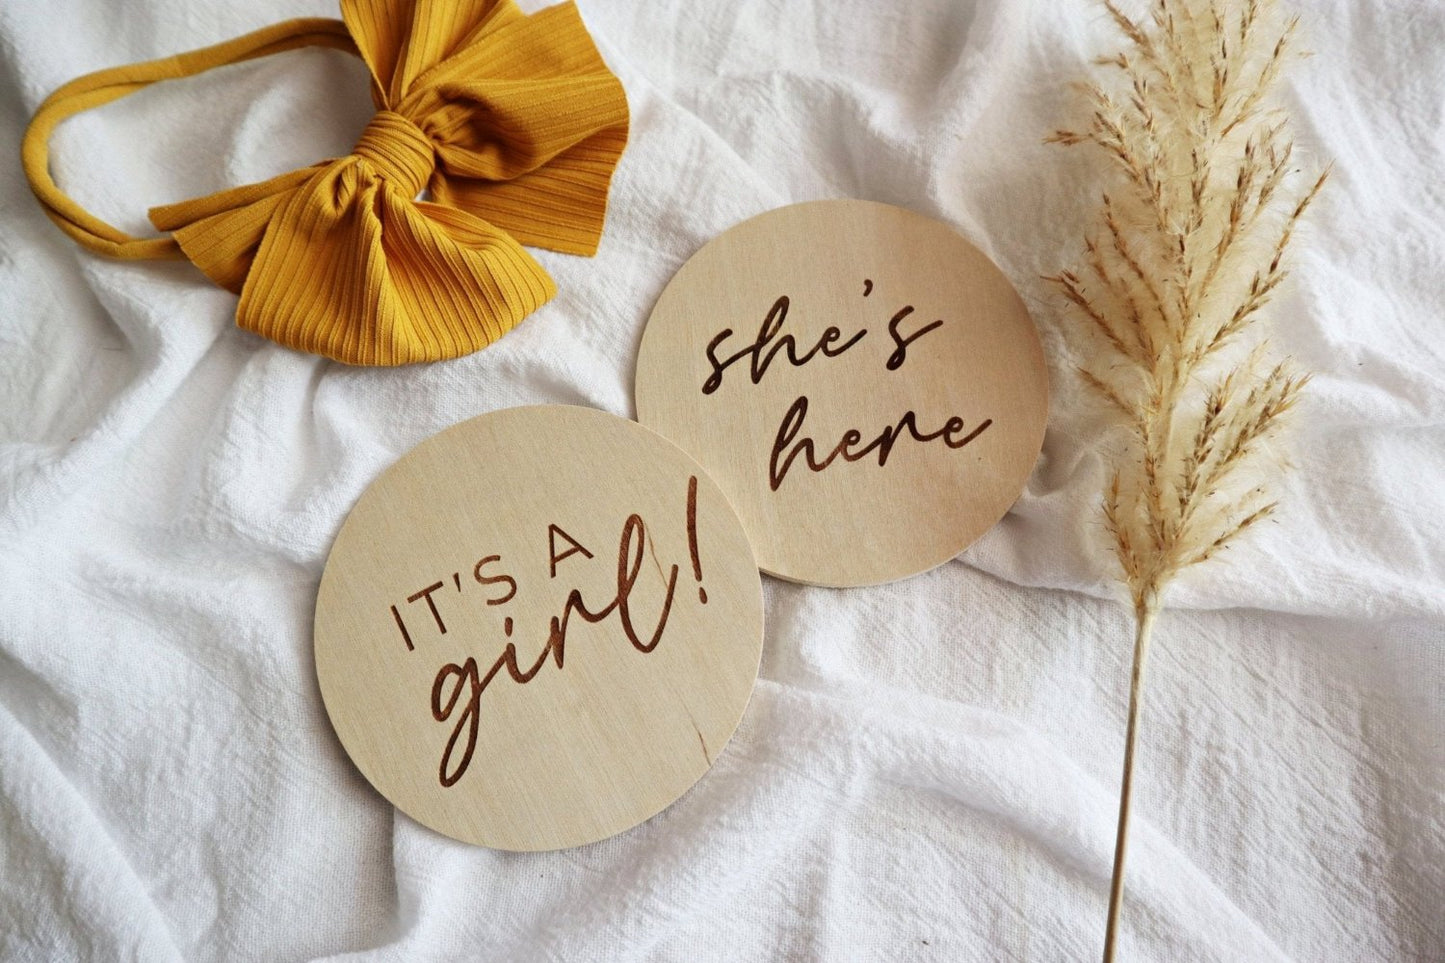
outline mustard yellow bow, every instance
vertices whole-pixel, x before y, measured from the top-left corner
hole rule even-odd
[[[214,47],[89,75],[60,88],[39,108],[26,135],[21,154],[32,189],[54,222],[88,249],[123,258],[186,257],[218,284],[240,294],[236,323],[282,344],[357,365],[392,365],[457,357],[489,345],[556,293],[551,278],[521,244],[590,256],[596,249],[605,216],[610,179],[628,137],[628,109],[622,85],[606,67],[571,2],[525,16],[511,0],[342,0],[343,20],[293,20]],[[59,121],[155,82],[304,45],[322,45],[358,53],[370,68],[376,113],[351,154],[254,184],[151,210],[151,221],[172,237],[136,239],[95,218],[62,193],[48,174],[47,143]]]

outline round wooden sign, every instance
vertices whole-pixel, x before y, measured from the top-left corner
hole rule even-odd
[[[1047,374],[1038,335],[1019,296],[995,265],[946,225],[901,208],[846,199],[806,203],[774,210],[737,225],[702,248],[677,272],[652,311],[640,348],[635,385],[638,419],[695,456],[737,508],[764,571],[795,581],[834,586],[874,585],[925,571],[955,556],[997,521],[1019,495],[1041,448],[1047,412]]]
[[[713,764],[740,720],[759,668],[763,606],[758,570],[745,533],[723,494],[682,450],[635,423],[586,408],[549,406],[506,409],[459,424],[416,446],[367,489],[340,529],[321,580],[315,620],[315,657],[323,701],[344,748],[365,777],[398,808],[425,825],[460,840],[508,850],[546,850],[584,844],[618,833],[653,816],[681,795]]]

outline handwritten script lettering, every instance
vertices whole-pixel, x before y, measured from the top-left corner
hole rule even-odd
[[[886,465],[895,444],[905,431],[917,442],[925,443],[941,439],[947,447],[954,449],[962,448],[983,433],[993,422],[987,418],[965,434],[966,422],[957,416],[950,417],[941,428],[931,432],[923,432],[917,427],[915,411],[907,410],[893,426],[886,427],[877,435],[859,448],[864,436],[856,429],[848,429],[834,448],[820,461],[815,458],[816,450],[813,440],[806,436],[794,443],[803,426],[808,410],[808,398],[800,395],[790,407],[779,428],[769,457],[769,479],[771,489],[777,492],[795,460],[801,455],[806,466],[815,473],[827,469],[838,457],[847,462],[860,461],[876,450],[878,466]]]
[[[932,331],[942,326],[944,322],[940,319],[926,325],[909,335],[901,336],[898,330],[899,325],[915,308],[911,305],[906,305],[895,314],[888,324],[888,331],[894,342],[895,349],[885,363],[886,370],[897,371],[906,359],[907,349],[910,344]]]
[[[792,334],[778,335],[786,319],[790,304],[789,298],[785,294],[776,300],[766,316],[753,343],[724,359],[718,359],[717,348],[735,333],[732,328],[727,328],[718,333],[708,344],[706,354],[713,371],[703,383],[702,394],[712,394],[721,386],[723,375],[727,368],[744,358],[751,358],[750,367],[751,380],[754,385],[760,383],[778,352],[786,352],[788,362],[795,367],[802,367],[820,353],[830,358],[839,356],[861,340],[867,333],[867,329],[861,329],[840,345],[842,331],[835,326],[828,326],[813,347],[800,356],[797,352],[797,343]]]
[[[850,427],[820,461],[814,439],[801,434],[810,408],[807,395],[799,395],[786,411],[774,437],[768,465],[770,490],[778,491],[797,458],[812,472],[822,472],[838,461],[860,462],[876,451],[878,467],[886,465],[897,441],[906,435],[921,444],[940,440],[948,449],[960,449],[976,439],[994,423],[987,417],[970,428],[964,419],[954,414],[932,432],[919,429],[917,412],[908,409],[892,424],[867,441],[860,430]],[[703,395],[713,394],[721,385],[726,369],[747,358],[752,385],[760,384],[776,356],[782,352],[793,367],[801,368],[818,356],[835,358],[865,339],[869,328],[861,328],[845,341],[839,327],[830,324],[810,349],[799,355],[793,334],[780,334],[791,305],[788,295],[778,297],[766,315],[752,344],[720,359],[717,349],[735,333],[732,328],[723,329],[707,344],[706,355],[711,371],[701,386]],[[883,364],[888,372],[898,372],[908,359],[910,346],[946,323],[941,318],[906,332],[901,328],[916,308],[908,303],[897,310],[886,325],[893,348]],[[863,297],[868,298],[875,290],[872,279],[864,279]]]

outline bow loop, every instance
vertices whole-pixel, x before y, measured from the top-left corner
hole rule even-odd
[[[353,154],[369,163],[377,175],[386,180],[405,196],[414,197],[425,187],[435,167],[436,155],[432,141],[422,130],[401,114],[386,109],[376,113],[366,127],[353,150]]]

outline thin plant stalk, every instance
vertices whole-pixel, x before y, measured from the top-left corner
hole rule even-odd
[[[1066,145],[1093,144],[1109,160],[1112,171],[1096,225],[1085,238],[1082,263],[1051,278],[1080,324],[1072,333],[1081,357],[1079,377],[1113,414],[1122,440],[1103,498],[1103,518],[1120,575],[1133,604],[1136,626],[1117,834],[1103,959],[1112,961],[1118,942],[1145,663],[1155,620],[1167,588],[1180,573],[1213,558],[1277,510],[1272,487],[1283,464],[1272,443],[1309,379],[1284,361],[1271,362],[1258,325],[1286,277],[1285,254],[1303,215],[1320,192],[1328,172],[1301,186],[1287,120],[1270,98],[1293,48],[1297,22],[1283,15],[1276,0],[1151,0],[1143,17],[1130,17],[1112,0],[1100,2],[1126,41],[1124,50],[1097,59],[1099,75],[1084,87],[1091,111],[1083,128],[1056,132],[1047,140]]]
[[[1143,680],[1150,637],[1157,612],[1157,602],[1149,601],[1137,612],[1136,631],[1131,674],[1123,769],[1104,949],[1104,961],[1112,961],[1114,957],[1119,917],[1123,902],[1124,874],[1127,850],[1135,745],[1142,700]]]

